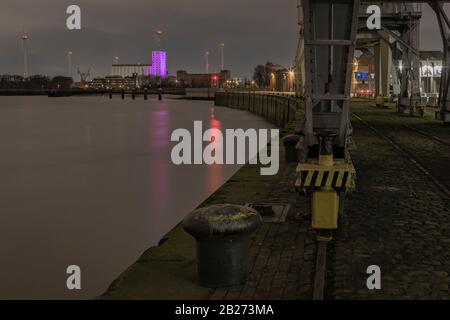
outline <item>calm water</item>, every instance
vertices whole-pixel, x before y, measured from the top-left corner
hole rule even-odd
[[[172,100],[113,100],[99,97],[54,98],[40,97],[0,97],[0,298],[60,298],[65,299],[92,298],[104,292],[108,285],[144,251],[154,244],[186,215],[217,189],[238,170],[240,166],[173,166],[170,160],[170,135],[175,128],[192,129],[194,120],[202,120],[205,126],[220,128],[272,128],[267,122],[248,113],[214,106],[211,102]],[[66,290],[66,267],[73,264],[82,268],[82,290],[75,292]]]

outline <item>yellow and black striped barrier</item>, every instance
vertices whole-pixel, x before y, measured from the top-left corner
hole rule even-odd
[[[343,210],[344,195],[355,187],[356,171],[351,163],[346,163],[342,160],[334,160],[331,155],[322,155],[317,159],[313,159],[311,162],[299,164],[296,170],[297,176],[295,185],[297,190],[311,197],[312,225],[314,229],[318,230],[317,239],[321,241],[329,241],[333,238],[329,233],[323,234],[323,231],[338,229],[338,218],[340,210]]]
[[[314,189],[319,188],[331,188],[340,191],[349,191],[355,187],[355,179],[356,171],[352,164],[345,163],[341,160],[335,160],[332,166],[319,165],[317,160],[311,163],[303,163],[299,164],[296,171],[297,173],[297,179],[295,185],[299,191],[305,191],[310,188]]]

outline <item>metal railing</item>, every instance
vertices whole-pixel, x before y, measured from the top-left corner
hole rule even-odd
[[[244,110],[263,117],[267,120],[281,128],[284,128],[287,124],[295,119],[296,113],[300,110],[301,104],[301,100],[296,97],[294,93],[264,92],[260,91],[256,92],[228,91],[216,92],[215,99],[215,105],[228,107],[241,110]]]

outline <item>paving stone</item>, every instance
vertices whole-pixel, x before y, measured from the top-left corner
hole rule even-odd
[[[357,191],[346,202],[346,230],[339,229],[335,237],[333,270],[335,279],[331,298],[350,299],[365,299],[374,297],[378,299],[432,299],[450,298],[448,290],[449,256],[450,212],[448,204],[449,200],[432,181],[407,158],[392,146],[389,141],[379,136],[359,121],[353,121],[354,139],[359,149],[352,153],[352,159],[357,170]],[[450,184],[450,170],[444,169],[450,158],[450,149],[411,132],[402,125],[407,124],[412,126],[419,125],[431,132],[437,131],[445,141],[450,141],[450,132],[441,130],[442,126],[432,120],[417,120],[413,118],[399,116],[395,112],[371,108],[364,105],[355,105],[353,111],[402,147],[444,184]],[[364,287],[366,278],[365,269],[370,264],[380,265],[382,273],[382,290],[368,296],[359,288]]]

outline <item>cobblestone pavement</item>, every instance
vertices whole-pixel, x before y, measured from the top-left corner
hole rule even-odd
[[[396,149],[385,139],[354,118],[355,141],[358,149],[351,154],[357,171],[357,190],[346,202],[346,220],[336,234],[333,250],[329,254],[332,261],[331,275],[328,279],[328,291],[332,299],[450,299],[450,212],[448,195],[441,191],[432,180],[414,165],[406,156]],[[429,132],[449,141],[450,133],[444,131],[442,124],[431,120],[421,120],[403,117],[391,111],[373,109],[356,105],[355,113],[391,139],[443,183],[448,186],[449,174],[447,163],[449,159],[449,148],[403,127],[404,124],[425,127]],[[382,273],[382,290],[369,291],[366,286],[367,275],[366,270],[369,265],[379,265]]]
[[[240,286],[212,290],[199,288],[197,281],[195,256],[184,251],[195,251],[193,239],[178,227],[169,233],[166,241],[159,247],[151,248],[144,253],[141,258],[118,278],[102,298],[107,299],[133,298],[138,299],[154,298],[171,299],[202,299],[207,296],[214,300],[227,299],[311,299],[316,246],[306,205],[308,201],[295,193],[294,184],[296,163],[288,164],[284,162],[284,147],[280,144],[280,170],[277,176],[260,176],[260,165],[245,165],[223,186],[201,205],[202,207],[214,204],[232,203],[236,204],[259,203],[271,203],[290,204],[290,209],[285,221],[273,223],[265,222],[253,236],[251,244],[251,266],[252,270],[246,283]],[[296,125],[294,120],[286,129],[282,130],[282,135],[293,132]]]
[[[450,132],[449,127],[443,126],[441,121],[436,121],[429,118],[412,118],[406,115],[400,115],[393,110],[386,110],[365,106],[359,106],[357,112],[366,119],[368,119],[373,126],[385,134],[406,151],[444,185],[450,190],[450,172],[446,159],[450,159]]]
[[[270,184],[270,188],[264,188],[268,185],[259,180],[260,187],[254,186],[248,189],[257,190],[252,199],[242,193],[242,195],[226,196],[228,188],[233,191],[233,185],[229,184],[214,196],[212,203],[233,200],[238,203],[254,202],[277,203],[291,203],[291,208],[285,222],[275,223],[264,223],[252,239],[251,250],[251,263],[252,269],[249,277],[245,284],[233,287],[216,289],[211,298],[212,300],[233,299],[251,300],[256,299],[310,299],[312,295],[312,286],[315,252],[314,234],[310,227],[310,218],[305,207],[306,200],[293,191],[293,180],[296,164],[286,165],[282,163],[276,183]],[[244,168],[236,177],[236,183],[243,183],[240,177],[249,168]],[[255,180],[271,179],[261,177]]]
[[[354,139],[358,148],[351,155],[357,171],[357,189],[346,201],[346,212],[335,235],[335,239],[328,245],[325,299],[450,299],[450,218],[449,197],[421,170],[408,159],[409,154],[444,185],[449,185],[449,170],[444,167],[449,158],[449,146],[406,128],[404,124],[424,131],[444,141],[450,141],[450,131],[439,122],[429,119],[420,119],[401,116],[391,110],[379,109],[360,104],[353,107],[355,113],[401,147],[407,154],[403,153],[394,147],[386,137],[381,136],[354,117]],[[230,299],[312,299],[316,251],[316,243],[307,199],[299,196],[293,189],[295,165],[283,163],[284,149],[280,147],[280,173],[276,176],[261,176],[257,165],[246,165],[202,205],[230,203],[242,204],[251,203],[289,203],[291,207],[286,221],[277,223],[265,222],[253,237],[251,245],[251,274],[244,285],[226,288],[218,288],[209,293],[200,292],[197,296],[206,295],[215,300]],[[146,263],[152,256],[150,251],[128,274],[119,278],[122,290],[113,290],[109,297],[147,297],[158,294],[153,283],[154,278],[145,278],[149,272]],[[368,275],[365,270],[372,265],[377,265],[382,269],[381,290],[369,291],[366,285]],[[190,273],[184,287],[194,288],[195,258],[192,257]],[[142,288],[142,295],[136,294],[136,288]],[[186,270],[175,266],[179,272],[184,274]],[[179,283],[179,278],[173,277],[174,283]],[[292,132],[295,124],[287,131]]]

